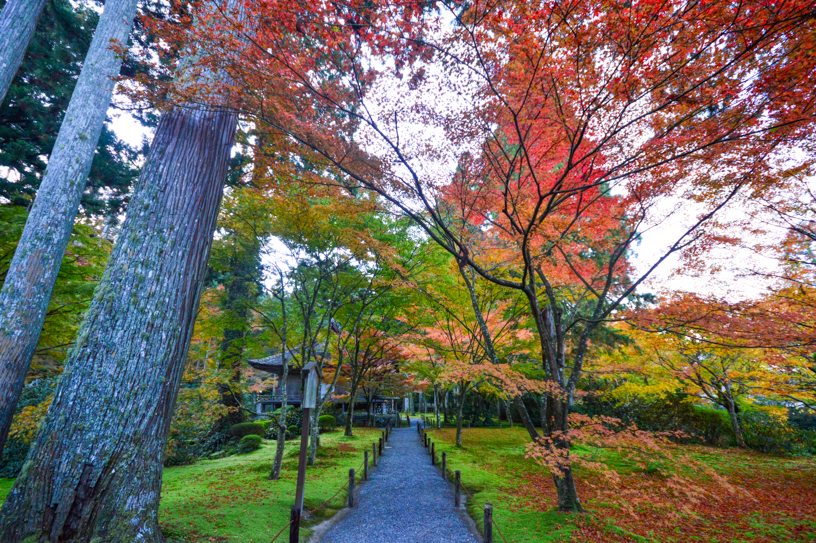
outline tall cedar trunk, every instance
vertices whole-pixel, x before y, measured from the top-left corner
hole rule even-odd
[[[37,24],[46,2],[45,0],[8,0],[0,13],[0,103],[1,105],[23,60],[29,43],[35,32]]]
[[[0,293],[0,382],[4,383],[0,401],[0,451],[5,443],[16,404],[39,339],[54,285],[66,248],[112,95],[114,85],[113,78],[118,75],[122,60],[120,55],[110,47],[112,42],[126,43],[136,11],[137,0],[109,0],[100,19],[49,159],[46,171]],[[0,55],[5,48],[2,43],[7,37],[4,29],[0,29]]]
[[[23,469],[0,512],[0,538],[4,543],[33,542],[90,542],[123,543],[164,541],[157,524],[163,456],[170,421],[191,336],[237,123],[235,114],[198,107],[180,107],[163,115],[122,232],[84,321],[49,411]]]
[[[289,364],[286,358],[286,347],[284,346],[282,361],[283,369],[279,389],[279,393],[282,397],[281,414],[277,422],[277,430],[276,451],[272,469],[268,478],[271,480],[276,480],[280,478],[285,445],[285,440],[287,429],[287,419],[286,414],[288,406],[288,390],[287,385],[289,370]]]
[[[222,308],[232,317],[224,331],[220,347],[219,367],[229,371],[229,381],[219,386],[223,406],[228,408],[227,414],[216,423],[216,428],[225,431],[231,426],[247,420],[236,392],[240,386],[243,357],[245,348],[246,332],[249,325],[250,316],[249,299],[252,295],[253,287],[260,279],[258,271],[260,255],[260,244],[252,242],[248,248],[230,259],[230,277],[226,284],[226,298]]]

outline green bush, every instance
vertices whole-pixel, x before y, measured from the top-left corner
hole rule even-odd
[[[254,434],[248,434],[241,438],[238,444],[238,453],[243,454],[259,449],[261,445],[262,440],[261,436]]]
[[[229,431],[232,436],[239,439],[249,435],[255,435],[261,438],[265,435],[265,429],[262,424],[255,422],[244,422],[246,423],[241,423],[231,426]]]
[[[293,425],[294,426],[289,426],[287,429],[286,435],[286,439],[292,439],[296,438],[299,434],[300,432],[298,427]]]
[[[628,424],[634,423],[641,429],[649,431],[681,431],[689,437],[678,441],[685,442],[701,442],[708,445],[721,446],[734,445],[734,437],[726,411],[696,405],[693,398],[687,395],[677,393],[670,394],[658,401],[650,401],[637,397],[625,402],[617,402],[605,398],[600,394],[588,394],[576,405],[575,411],[592,416],[603,415],[615,417]]]
[[[319,431],[322,432],[331,431],[335,430],[337,425],[335,417],[328,415],[323,415],[319,417],[318,422]]]
[[[264,429],[264,434],[268,433],[269,429],[273,422],[269,419],[262,419],[255,421],[259,424],[261,424]]]
[[[738,414],[741,427],[746,444],[750,448],[765,453],[792,455],[809,455],[816,454],[816,430],[802,429],[761,410],[755,409],[745,409]]]

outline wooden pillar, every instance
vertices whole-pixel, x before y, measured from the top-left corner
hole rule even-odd
[[[492,532],[493,522],[493,507],[491,503],[486,503],[484,510],[484,543],[493,543],[493,536]]]
[[[348,498],[348,507],[354,507],[354,494],[355,475],[355,471],[353,468],[349,470],[349,475]]]
[[[446,453],[444,450],[441,454],[441,458],[442,466],[441,464],[442,470],[443,480],[447,481],[446,464]]]
[[[461,504],[461,488],[460,490],[461,482],[461,474],[459,470],[455,470],[455,483],[454,496],[455,508],[459,508]]]
[[[366,449],[366,451],[364,451],[364,467],[363,480],[368,480],[369,464],[369,453]]]

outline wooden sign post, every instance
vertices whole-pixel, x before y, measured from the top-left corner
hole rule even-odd
[[[299,543],[299,531],[303,505],[310,422],[311,410],[316,407],[317,385],[317,375],[314,370],[316,362],[312,361],[302,368],[303,387],[302,416],[302,427],[298,469],[295,503],[291,511],[290,520],[290,532],[289,543]]]

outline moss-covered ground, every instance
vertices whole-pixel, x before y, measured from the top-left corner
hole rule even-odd
[[[527,433],[517,427],[512,429],[465,429],[462,449],[455,448],[455,429],[427,430],[436,444],[437,454],[446,451],[449,475],[460,469],[463,485],[475,496],[467,508],[481,530],[484,502],[493,503],[495,523],[508,543],[559,542],[591,543],[598,542],[703,542],[778,543],[816,541],[816,461],[811,458],[782,458],[733,449],[719,449],[696,446],[678,446],[678,452],[689,455],[726,478],[731,487],[724,487],[702,472],[697,474],[684,467],[684,473],[701,492],[699,500],[679,502],[668,506],[673,509],[668,516],[664,496],[649,506],[648,493],[666,484],[660,478],[635,468],[631,463],[606,452],[608,463],[619,476],[617,482],[577,466],[575,473],[579,493],[587,510],[583,515],[556,512],[556,495],[550,474],[526,456]],[[627,511],[625,497],[646,493],[646,504]],[[597,453],[577,446],[578,455]],[[495,541],[503,541],[502,536],[494,535]],[[609,500],[615,493],[621,500]]]
[[[164,472],[160,512],[160,525],[168,540],[175,543],[221,542],[226,543],[269,543],[280,530],[288,525],[296,484],[299,440],[287,441],[281,479],[274,481],[267,480],[274,457],[276,442],[264,440],[260,449],[251,453],[212,460],[203,460],[191,465],[166,468]],[[344,437],[342,429],[321,435],[321,443],[316,466],[308,468],[304,504],[306,511],[320,506],[347,483],[350,468],[357,470],[359,482],[363,454],[381,434],[377,429],[355,428],[353,438]],[[334,514],[345,505],[348,492],[344,489],[310,517],[303,520],[302,541],[310,532],[308,527]],[[13,484],[13,479],[0,479],[0,498],[4,499]],[[276,541],[288,541],[288,529]]]

